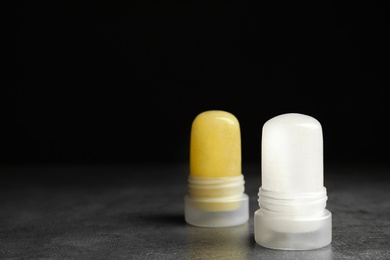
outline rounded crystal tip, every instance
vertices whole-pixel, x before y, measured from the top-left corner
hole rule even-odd
[[[236,117],[232,114],[228,112],[219,110],[211,110],[200,113],[193,121],[191,130],[190,149],[190,173],[192,176],[207,177],[229,177],[241,175],[241,145],[240,126]]]
[[[289,113],[277,116],[267,121],[264,125],[262,131],[262,187],[267,190],[285,192],[315,192],[320,191],[323,187],[323,146],[322,127],[318,120],[310,116],[294,113]]]

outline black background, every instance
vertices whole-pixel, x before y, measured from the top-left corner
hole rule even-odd
[[[303,113],[317,118],[323,126],[325,162],[352,163],[387,163],[389,156],[389,106],[388,102],[389,70],[389,22],[387,10],[380,6],[357,3],[342,6],[332,1],[312,6],[271,2],[260,3],[234,2],[215,4],[190,3],[180,4],[170,2],[113,6],[64,3],[46,10],[46,6],[26,5],[19,10],[19,17],[16,83],[7,99],[8,110],[3,112],[3,141],[1,147],[1,160],[3,164],[20,165],[34,163],[60,164],[75,163],[138,163],[142,164],[187,163],[189,156],[189,140],[191,124],[196,115],[205,110],[218,109],[229,111],[237,117],[241,125],[243,162],[260,163],[261,127],[268,119],[279,114],[292,112]]]

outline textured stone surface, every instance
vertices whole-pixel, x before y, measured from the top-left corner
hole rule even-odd
[[[329,198],[327,208],[333,213],[333,240],[330,246],[322,249],[310,251],[281,251],[266,249],[256,244],[253,237],[253,212],[258,209],[257,194],[260,183],[259,165],[243,165],[243,171],[246,182],[246,192],[250,197],[251,218],[247,224],[228,228],[206,228],[192,227],[185,223],[183,213],[183,198],[187,191],[188,165],[178,166],[96,166],[1,168],[2,181],[0,187],[0,258],[5,259],[67,258],[92,259],[267,259],[390,259],[390,173],[389,168],[375,166],[371,167],[333,167],[325,168],[325,183]]]

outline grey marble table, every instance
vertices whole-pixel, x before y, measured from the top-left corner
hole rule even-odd
[[[351,165],[347,166],[335,165],[325,167],[325,185],[328,191],[328,209],[333,213],[333,239],[331,245],[318,250],[302,251],[282,251],[263,248],[255,243],[253,233],[253,212],[258,209],[257,194],[260,183],[260,167],[255,164],[243,165],[246,192],[250,197],[251,218],[248,223],[237,227],[221,228],[201,228],[191,226],[185,223],[183,213],[183,199],[187,191],[188,166],[184,165],[98,165],[2,167],[0,189],[0,259],[7,259],[370,259],[390,259],[390,172],[387,166],[369,165],[363,166]]]

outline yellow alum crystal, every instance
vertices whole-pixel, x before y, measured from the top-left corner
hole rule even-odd
[[[199,114],[194,120],[192,125],[190,145],[190,175],[200,177],[231,177],[241,175],[241,145],[240,128],[239,123],[236,117],[230,113],[223,111],[215,110],[211,110]]]
[[[188,182],[188,193],[185,197],[184,213],[186,222],[194,226],[211,227],[222,227],[239,225],[248,221],[249,217],[249,203],[248,196],[245,192],[245,183],[243,174],[241,172],[241,140],[239,123],[236,117],[232,114],[228,112],[219,110],[209,110],[201,113],[196,116],[192,124],[191,130],[190,147],[190,162]]]
[[[194,120],[192,125],[190,147],[190,173],[191,183],[189,190],[191,197],[198,208],[208,211],[226,211],[233,210],[240,205],[236,198],[241,199],[244,190],[241,169],[241,145],[240,128],[239,123],[235,116],[228,112],[217,110],[201,112]]]

